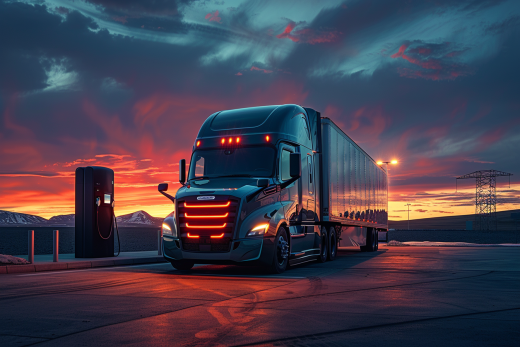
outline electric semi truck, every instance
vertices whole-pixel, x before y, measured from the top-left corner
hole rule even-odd
[[[312,109],[292,104],[275,106],[266,106],[220,111],[209,116],[203,124],[194,143],[187,176],[184,158],[179,164],[179,178],[181,185],[174,197],[167,193],[168,183],[159,184],[158,190],[173,202],[174,210],[163,222],[163,255],[177,270],[190,270],[194,264],[261,264],[275,273],[282,273],[290,265],[315,260],[322,262],[334,260],[339,246],[359,246],[362,251],[372,252],[378,250],[378,231],[387,231],[388,180],[386,171],[378,164],[331,120]]]

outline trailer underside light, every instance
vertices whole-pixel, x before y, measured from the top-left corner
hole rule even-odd
[[[218,204],[205,205],[201,205],[197,204],[193,205],[188,205],[185,201],[184,206],[184,207],[189,208],[211,208],[226,207],[230,206],[231,202],[232,201],[228,201],[226,204],[222,204],[216,205]]]
[[[223,215],[189,215],[186,213],[185,212],[184,217],[189,218],[226,218],[229,214],[230,213],[226,213]]]
[[[265,138],[268,143],[270,139],[269,134],[268,136],[267,134]]]
[[[224,223],[221,225],[199,225],[191,226],[187,223],[186,222],[186,226],[187,228],[204,229],[218,229],[225,228],[227,224],[228,223]]]
[[[187,233],[187,237],[190,238],[198,238],[201,236],[197,235],[192,235],[189,233]]]
[[[223,238],[224,237],[224,233],[223,233],[219,235],[213,235],[209,237],[211,238]]]

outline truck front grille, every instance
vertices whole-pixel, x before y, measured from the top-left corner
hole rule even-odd
[[[186,197],[177,201],[178,221],[181,241],[183,250],[195,252],[229,252],[236,222],[239,200],[233,197],[225,196],[215,196],[215,199],[207,201],[198,201],[196,196]]]

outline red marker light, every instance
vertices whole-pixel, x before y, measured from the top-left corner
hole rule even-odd
[[[236,143],[239,143],[240,141],[240,137],[237,137],[236,139]]]
[[[201,236],[197,235],[190,235],[190,233],[188,233],[187,236],[189,238],[198,238]]]
[[[268,143],[270,139],[269,134],[268,136],[267,134],[265,138]]]
[[[231,145],[232,142],[232,138],[228,138],[230,139],[228,140]]]
[[[199,147],[201,143],[201,141],[197,141],[196,146]]]
[[[221,144],[224,144],[225,143],[225,139],[224,138],[221,140]]]
[[[223,238],[224,234],[223,232],[222,234],[218,235],[213,235],[209,237],[213,238]]]

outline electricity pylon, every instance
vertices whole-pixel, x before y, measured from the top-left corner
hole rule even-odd
[[[456,180],[474,178],[476,179],[476,196],[475,225],[481,230],[490,230],[497,231],[496,206],[497,201],[496,192],[496,177],[503,176],[512,176],[512,174],[495,170],[481,170],[455,178]]]

